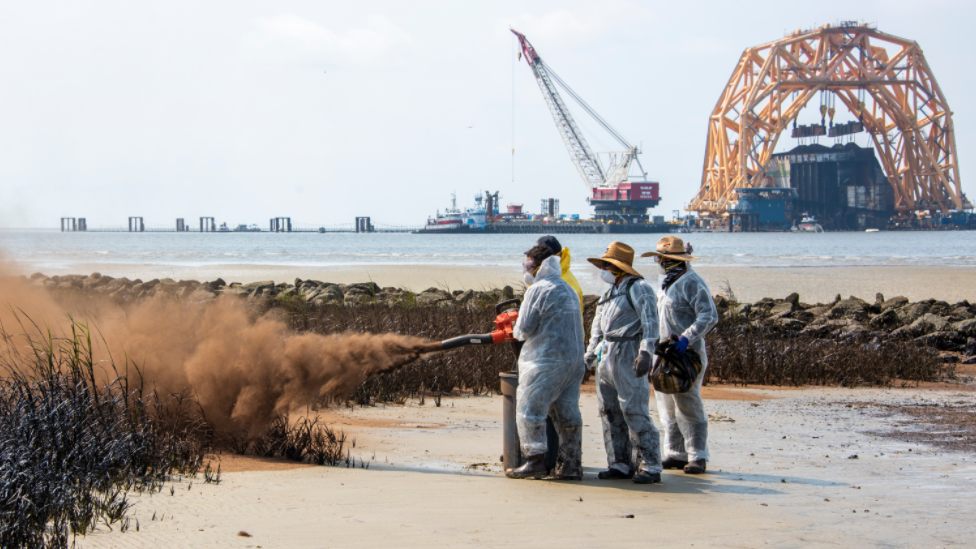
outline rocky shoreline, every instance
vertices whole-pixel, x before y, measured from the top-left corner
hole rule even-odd
[[[902,296],[887,298],[878,292],[873,303],[854,296],[844,299],[839,295],[830,303],[807,304],[801,301],[799,294],[793,293],[782,299],[764,298],[753,303],[742,303],[727,295],[713,296],[722,319],[740,325],[745,329],[762,329],[785,337],[911,339],[925,346],[952,353],[943,358],[948,361],[960,358],[966,363],[976,363],[976,308],[967,301],[952,303],[931,299],[913,302]],[[121,304],[161,296],[195,302],[206,302],[225,294],[251,300],[297,300],[313,307],[340,303],[351,306],[364,304],[485,307],[520,295],[520,291],[509,286],[481,291],[471,290],[449,292],[443,289],[432,288],[416,293],[393,287],[382,287],[372,282],[343,284],[297,279],[292,283],[265,281],[244,284],[217,279],[212,281],[157,279],[147,281],[108,277],[99,274],[51,276],[35,273],[25,279],[33,285],[55,291],[103,295]],[[598,296],[586,295],[583,302],[590,318]]]
[[[887,299],[880,293],[876,294],[874,304],[854,296],[844,299],[838,294],[831,303],[808,304],[801,302],[798,293],[793,293],[783,299],[764,298],[754,303],[741,303],[722,295],[714,296],[720,314],[724,319],[741,324],[744,328],[761,329],[797,337],[834,338],[868,338],[881,340],[910,339],[921,345],[960,354],[965,364],[976,363],[976,318],[976,308],[966,300],[952,304],[932,299],[913,302],[902,296]],[[955,353],[942,356],[944,361],[953,362],[959,358]]]
[[[89,275],[68,275],[47,277],[41,273],[35,273],[28,277],[20,277],[30,281],[32,285],[55,291],[70,291],[103,295],[121,303],[159,296],[167,296],[195,302],[202,302],[214,299],[221,295],[229,295],[247,299],[276,298],[300,298],[314,306],[321,306],[327,303],[343,303],[349,305],[358,305],[372,303],[434,305],[490,305],[517,295],[511,286],[483,291],[470,290],[449,292],[442,289],[432,288],[416,293],[393,287],[382,287],[372,282],[341,284],[311,280],[295,279],[293,283],[276,283],[270,280],[249,283],[227,282],[220,278],[210,281],[159,279],[144,281],[140,279],[114,278],[96,273]]]

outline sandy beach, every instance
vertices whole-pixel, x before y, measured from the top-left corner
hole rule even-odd
[[[967,546],[976,534],[973,523],[976,465],[970,455],[943,451],[904,440],[876,436],[896,428],[877,408],[863,403],[976,404],[976,394],[968,390],[707,388],[712,454],[708,475],[694,476],[672,471],[664,473],[663,485],[639,486],[626,481],[597,481],[594,475],[606,465],[592,384],[583,394],[585,481],[579,482],[506,480],[499,466],[501,397],[445,398],[441,407],[416,404],[322,411],[322,418],[355,438],[356,467],[280,466],[273,460],[225,457],[228,467],[219,486],[184,481],[158,495],[137,497],[133,515],[139,522],[139,531],[111,532],[103,529],[80,540],[85,547],[412,547],[455,546],[584,547],[605,546],[613,535],[613,546],[684,546],[707,547]]]
[[[796,291],[806,303],[829,302],[839,293],[845,298],[851,295],[873,302],[876,293],[881,292],[887,297],[902,295],[914,301],[932,298],[952,303],[964,300],[976,301],[976,268],[935,266],[929,267],[903,266],[771,267],[711,267],[707,266],[696,267],[714,293],[721,293],[727,282],[740,300],[751,302],[767,297],[781,298]],[[311,267],[275,265],[213,265],[194,267],[92,263],[73,266],[63,270],[45,269],[44,274],[52,275],[101,273],[108,276],[147,280],[158,278],[213,280],[219,277],[229,283],[234,281],[245,283],[267,280],[291,283],[295,278],[312,279],[337,283],[375,282],[383,287],[394,286],[418,292],[431,287],[447,289],[485,289],[510,285],[517,288],[523,282],[518,264],[511,267],[484,266],[390,265]],[[602,293],[606,287],[597,277],[597,271],[582,259],[576,259],[573,268],[585,292],[592,294]],[[657,276],[656,267],[638,263],[637,270],[649,278]],[[21,263],[15,269],[18,274],[30,274],[37,269]]]

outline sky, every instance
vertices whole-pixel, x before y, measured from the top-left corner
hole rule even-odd
[[[536,213],[542,198],[560,198],[561,212],[588,215],[587,190],[572,164],[528,66],[517,60],[511,27],[525,34],[545,61],[608,122],[644,151],[640,159],[650,178],[661,183],[662,203],[650,213],[669,217],[688,203],[700,186],[708,116],[745,48],[781,38],[785,32],[848,19],[876,23],[879,30],[919,42],[953,110],[964,193],[976,197],[969,152],[976,143],[976,98],[972,56],[976,49],[976,2],[955,0],[673,2],[593,1],[329,2],[325,1],[3,2],[0,14],[0,227],[57,227],[61,217],[87,217],[89,227],[125,226],[128,216],[142,216],[147,226],[172,227],[179,216],[195,227],[200,216],[215,217],[218,223],[267,225],[269,217],[290,216],[294,224],[317,226],[351,223],[354,216],[370,216],[374,224],[416,226],[447,206],[454,191],[460,206],[471,206],[476,192],[501,191],[501,204],[519,203]],[[594,150],[614,150],[613,141],[570,103]],[[812,104],[800,119],[818,119]],[[782,138],[780,149],[795,146],[793,139]]]

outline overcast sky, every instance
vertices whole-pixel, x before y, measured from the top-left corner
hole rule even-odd
[[[589,214],[586,189],[570,161],[528,66],[514,60],[512,27],[526,34],[546,62],[605,118],[632,142],[643,144],[642,166],[661,184],[662,204],[651,213],[664,216],[685,205],[700,186],[707,118],[744,48],[783,37],[784,31],[853,18],[878,24],[880,30],[919,42],[952,107],[965,193],[975,197],[970,150],[976,143],[973,57],[976,43],[974,2],[964,0],[635,2],[612,0],[580,2],[404,2],[252,1],[214,2],[18,2],[3,0],[0,17],[0,227],[57,227],[60,216],[86,217],[90,226],[125,225],[127,216],[143,216],[147,225],[172,226],[177,216],[196,226],[198,216],[214,216],[218,222],[267,224],[269,216],[290,216],[293,222],[318,225],[348,223],[357,215],[372,216],[374,223],[420,225],[457,192],[460,206],[470,205],[475,192],[500,189],[503,203],[522,203],[534,213],[543,197],[559,197],[563,213]],[[606,135],[592,132],[591,143],[598,151],[613,147]],[[576,107],[577,119],[589,130],[596,128]],[[513,98],[515,163],[512,182]]]

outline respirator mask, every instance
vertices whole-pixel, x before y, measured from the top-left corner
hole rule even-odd
[[[523,263],[523,280],[527,286],[531,286],[535,282],[535,278],[534,273],[537,272],[538,268],[532,260],[528,260]]]
[[[624,272],[612,267],[608,269],[602,269],[600,275],[601,280],[611,285],[615,284],[618,278],[624,274]],[[605,266],[610,267],[610,264],[605,264]]]

